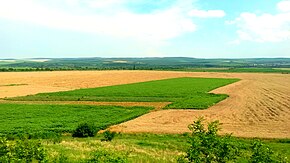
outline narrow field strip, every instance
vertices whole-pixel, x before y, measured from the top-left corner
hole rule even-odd
[[[155,109],[151,111],[155,111],[160,110],[170,104],[172,103],[170,102],[103,102],[85,101],[12,101],[0,100],[0,104],[35,104],[52,105],[56,105],[54,104],[61,105],[86,105],[105,106],[115,106],[132,107],[136,106],[149,107],[154,107]]]

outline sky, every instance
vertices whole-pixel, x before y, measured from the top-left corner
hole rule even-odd
[[[46,58],[101,57],[183,57],[206,58],[261,58],[290,57],[290,0],[0,0],[0,58]]]

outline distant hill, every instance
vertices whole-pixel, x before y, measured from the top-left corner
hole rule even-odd
[[[20,59],[0,59],[0,67],[2,71],[7,69],[14,70],[14,69],[21,70],[27,70],[31,69],[34,70],[72,70],[76,69],[80,70],[93,69],[101,70],[112,69],[159,69],[163,70],[172,69],[204,68],[290,68],[290,58],[255,58],[233,59],[202,59],[198,58],[176,57],[169,57],[133,58],[101,58],[95,57],[97,58],[42,58]]]

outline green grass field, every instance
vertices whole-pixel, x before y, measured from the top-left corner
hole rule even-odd
[[[77,139],[73,139],[69,137],[63,137],[63,141],[60,143],[54,143],[43,139],[43,143],[48,151],[50,159],[51,161],[61,154],[66,157],[68,162],[80,162],[92,157],[92,153],[97,150],[101,150],[110,152],[116,154],[125,156],[129,162],[176,162],[177,157],[183,154],[189,146],[188,139],[185,135],[171,134],[117,134],[112,142],[104,142],[100,141],[103,135],[99,134],[93,138]],[[289,158],[290,158],[290,145],[289,141],[282,142],[279,140],[262,140],[263,143],[267,145],[275,151]],[[249,139],[233,138],[233,142],[237,144],[242,143],[246,146],[250,146],[254,139]],[[239,162],[247,163],[247,160],[236,160]]]
[[[95,124],[99,129],[103,129],[111,125],[123,122],[134,118],[146,113],[153,108],[141,107],[131,107],[109,106],[95,106],[73,105],[34,105],[12,104],[0,104],[0,134],[15,134],[26,133],[49,132],[70,132],[76,128],[79,123],[86,122],[91,122]]]
[[[232,83],[238,81],[238,79],[230,79],[208,78],[173,78],[175,79],[170,79],[146,82],[113,86],[104,87],[96,88],[82,89],[70,91],[51,93],[45,93],[34,95],[22,97],[11,98],[8,100],[37,101],[105,101],[128,102],[174,102],[166,107],[168,108],[197,109],[205,109],[228,97],[227,95],[223,94],[213,94],[207,93],[210,91],[222,86],[224,86]]]

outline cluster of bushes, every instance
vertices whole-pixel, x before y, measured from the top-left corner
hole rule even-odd
[[[21,139],[13,142],[1,137],[0,140],[0,162],[46,162],[47,160],[47,156],[44,147],[40,144],[42,143],[26,139]]]
[[[215,163],[234,162],[238,162],[238,160],[244,160],[244,162],[257,163],[280,163],[287,162],[287,158],[275,152],[265,145],[260,141],[255,141],[250,145],[241,142],[236,140],[231,135],[223,136],[218,136],[217,133],[220,129],[220,125],[217,120],[208,124],[206,129],[203,118],[199,118],[199,119],[189,126],[189,128],[192,132],[189,137],[190,147],[187,149],[186,154],[178,158],[178,162],[182,162],[183,163],[188,162],[203,163],[208,162]]]
[[[94,137],[96,133],[98,130],[96,126],[94,124],[90,123],[82,123],[78,125],[78,126],[73,132],[72,136],[74,137],[78,137],[82,138],[87,137]]]
[[[83,138],[88,137],[94,137],[99,130],[93,123],[82,123],[78,125],[78,126],[73,132],[72,136],[75,137]],[[105,130],[103,134],[104,138],[100,140],[103,141],[110,141],[114,138],[116,133],[114,132],[112,132],[108,130],[106,130],[106,132]]]

